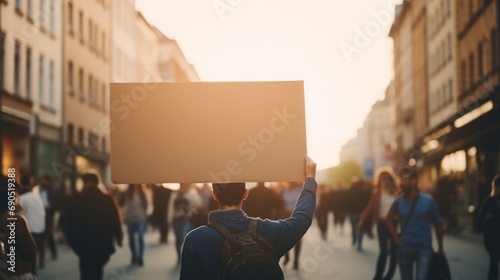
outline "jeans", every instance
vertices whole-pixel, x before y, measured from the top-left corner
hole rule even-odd
[[[413,280],[414,271],[413,270],[414,265],[416,262],[416,280],[426,280],[432,258],[433,250],[431,245],[408,245],[402,244],[399,249],[399,263],[401,275],[401,280]]]
[[[379,280],[383,279],[386,280],[390,280],[394,275],[396,269],[397,261],[397,249],[396,244],[392,240],[388,231],[387,226],[385,221],[379,221],[377,224],[377,234],[380,251],[378,256],[376,270],[374,279]],[[390,256],[389,268],[385,277],[384,278],[384,273],[388,256]]]
[[[353,246],[357,244],[358,251],[359,249],[360,251],[362,247],[362,243],[364,232],[363,227],[361,227],[358,231],[357,226],[357,225],[360,219],[360,215],[358,214],[350,214],[349,217],[351,223],[352,233],[352,244]]]
[[[144,236],[146,229],[147,225],[146,220],[143,220],[136,223],[128,223],[127,225],[127,229],[129,240],[129,245],[132,255],[133,259],[142,260],[144,256]],[[135,235],[137,232],[138,248],[136,248]]]
[[[185,219],[181,219],[177,220],[174,220],[172,224],[173,226],[174,233],[176,238],[176,250],[178,258],[178,261],[180,261],[181,253],[181,248],[184,241],[185,236],[192,230],[192,225],[190,221]]]

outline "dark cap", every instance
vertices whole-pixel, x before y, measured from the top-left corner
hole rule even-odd
[[[246,185],[244,182],[235,182],[233,183],[212,183],[213,191],[214,189],[215,194],[219,195],[219,193],[221,189],[232,188],[236,188],[245,189]]]

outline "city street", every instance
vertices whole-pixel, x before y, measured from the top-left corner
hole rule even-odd
[[[350,225],[346,223],[344,233],[340,234],[337,228],[334,233],[330,225],[327,242],[321,241],[318,229],[315,222],[304,238],[300,262],[300,270],[295,272],[291,265],[293,258],[284,270],[288,280],[320,279],[372,279],[378,251],[376,239],[364,238],[363,251],[358,252],[350,244]],[[130,254],[125,239],[124,247],[120,248],[112,257],[105,269],[105,280],[153,280],[178,279],[179,270],[176,264],[175,250],[173,245],[174,237],[172,232],[169,237],[169,243],[164,245],[158,243],[158,232],[149,231],[147,235],[146,243],[145,266],[141,268],[129,266]],[[488,263],[488,257],[482,245],[482,237],[465,232],[462,236],[445,236],[445,248],[452,273],[453,280],[486,279]],[[59,260],[48,262],[45,269],[39,271],[38,276],[40,280],[63,280],[79,278],[77,257],[66,246],[62,245],[59,248]],[[398,271],[393,280],[399,279]]]

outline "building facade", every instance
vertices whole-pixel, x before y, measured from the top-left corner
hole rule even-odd
[[[59,157],[63,111],[62,102],[62,43],[62,2],[57,0],[28,0],[26,1],[7,1],[0,4],[1,13],[0,48],[1,79],[2,117],[1,121],[2,131],[2,171],[5,175],[8,168],[16,168],[18,176],[31,174],[37,178],[42,174],[55,175],[52,168],[52,164],[58,161]]]
[[[422,143],[422,152],[426,167],[431,168],[431,184],[435,193],[442,195],[451,207],[442,209],[448,221],[455,221],[458,228],[465,227],[473,228],[475,215],[485,197],[489,194],[491,181],[495,174],[500,173],[500,90],[498,46],[498,10],[497,1],[472,1],[450,1],[450,18],[455,13],[454,23],[455,31],[450,40],[452,45],[455,41],[456,47],[449,52],[437,56],[434,60],[441,68],[433,77],[433,84],[439,89],[438,81],[445,83],[451,69],[450,64],[455,64],[455,83],[448,81],[448,88],[442,86],[441,93],[446,91],[449,97],[440,97],[446,99],[452,99],[448,105],[442,105],[443,117],[437,113],[430,116],[433,125],[427,134],[417,140]],[[435,32],[437,37],[454,27],[447,27],[447,18]],[[447,1],[439,5],[446,12],[440,12],[441,16],[447,17],[448,10]],[[450,87],[456,88],[456,95],[450,97]],[[439,91],[431,89],[431,94]],[[443,49],[447,48],[446,42]]]
[[[136,47],[136,17],[135,0],[113,0],[112,8],[111,25],[112,30],[111,35],[111,82],[132,82],[136,81],[135,70],[135,64],[137,52]]]
[[[394,64],[395,74],[394,78],[396,113],[396,140],[395,167],[399,168],[408,161],[405,158],[407,153],[413,148],[416,135],[415,128],[415,110],[414,79],[415,75],[413,73],[416,68],[414,65],[414,51],[412,29],[412,15],[410,10],[412,3],[411,1],[405,1],[400,5],[396,6],[396,11],[395,20],[392,26],[389,35],[394,39]]]
[[[108,120],[109,100],[109,83],[111,79],[111,8],[111,0],[88,1],[78,0],[64,1],[64,53],[63,57],[65,70],[64,83],[64,145],[63,152],[65,156],[60,167],[61,171],[65,176],[66,183],[73,189],[79,189],[82,183],[80,179],[81,175],[91,169],[96,170],[102,177],[104,184],[110,184],[109,168],[110,136]]]
[[[396,106],[395,101],[395,92],[394,81],[387,87],[385,94],[384,99],[376,102],[371,109],[364,121],[362,128],[358,129],[356,137],[350,140],[341,148],[340,157],[340,162],[344,163],[348,161],[354,161],[364,168],[364,175],[365,179],[369,180],[373,179],[374,172],[381,167],[388,166],[393,167],[393,151],[396,141],[395,122],[396,124],[395,115]]]
[[[157,34],[159,45],[159,73],[162,81],[167,82],[190,82],[201,81],[193,65],[188,62],[181,49],[176,41],[164,35],[161,31],[157,29]]]

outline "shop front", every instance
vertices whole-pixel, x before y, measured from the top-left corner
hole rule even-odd
[[[464,107],[456,114],[432,130],[420,140],[422,144],[421,148],[423,163],[421,170],[427,170],[432,192],[438,203],[441,213],[445,219],[448,230],[460,232],[463,228],[475,228],[475,218],[484,200],[490,193],[491,181],[495,175],[500,172],[500,86],[495,86],[488,97]]]

